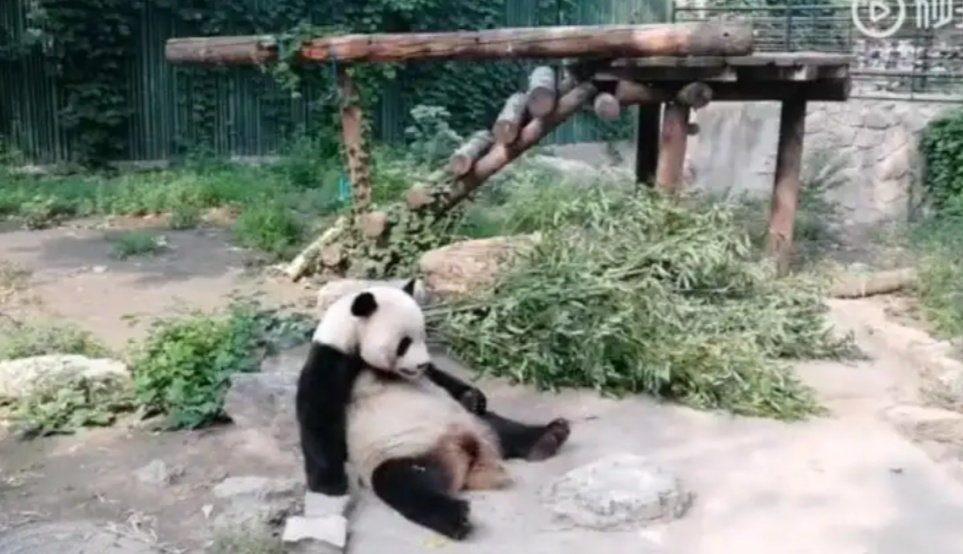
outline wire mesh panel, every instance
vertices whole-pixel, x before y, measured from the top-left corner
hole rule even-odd
[[[848,2],[813,3],[758,5],[744,5],[733,2],[717,5],[696,5],[678,2],[674,5],[673,20],[688,21],[718,18],[743,18],[751,21],[757,34],[756,51],[810,51],[847,53],[855,55],[852,68],[853,98],[898,98],[954,102],[963,101],[963,35],[954,22],[937,26],[927,12],[940,2],[919,0],[913,4],[903,4],[904,21],[883,38],[875,38],[859,27],[870,21],[867,1],[854,6]]]

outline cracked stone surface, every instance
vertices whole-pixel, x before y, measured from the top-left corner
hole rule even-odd
[[[582,527],[600,530],[624,530],[643,527],[656,522],[667,522],[682,517],[694,501],[694,494],[684,488],[680,480],[666,472],[642,456],[624,453],[611,455],[590,464],[571,470],[541,490],[541,501],[561,519]]]
[[[15,528],[0,535],[0,553],[7,554],[160,554],[160,550],[154,548],[148,543],[108,531],[105,527],[94,522],[82,521],[66,521],[60,522],[27,525]]]

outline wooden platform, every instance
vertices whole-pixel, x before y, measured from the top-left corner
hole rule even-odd
[[[793,52],[789,53],[768,53],[731,57],[657,57],[620,59],[593,77],[602,84],[608,81],[620,103],[639,105],[636,163],[637,179],[671,191],[681,186],[688,135],[698,134],[698,127],[690,122],[690,112],[712,101],[782,101],[770,225],[770,248],[781,274],[787,272],[793,235],[793,226],[798,199],[807,101],[846,101],[852,84],[849,69],[853,56],[814,52]],[[695,90],[700,94],[683,94]]]

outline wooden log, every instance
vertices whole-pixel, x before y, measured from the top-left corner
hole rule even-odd
[[[595,96],[593,103],[593,109],[596,115],[601,119],[607,121],[614,121],[618,120],[621,114],[621,106],[618,100],[612,93],[601,92]]]
[[[341,65],[338,68],[338,86],[341,103],[341,118],[343,139],[343,144],[346,151],[347,161],[352,190],[352,209],[355,214],[366,212],[371,200],[371,175],[368,154],[363,133],[363,115],[358,100],[358,92],[345,66]]]
[[[168,61],[174,63],[185,63],[239,65],[257,65],[277,59],[277,41],[272,35],[264,36],[237,36],[186,38],[175,38],[167,40],[165,47],[165,56]]]
[[[799,96],[812,101],[844,101],[848,99],[852,82],[846,78],[808,82],[770,81],[762,85],[757,81],[742,82],[738,81],[732,82],[719,81],[707,84],[711,89],[711,101],[778,101]],[[687,83],[672,81],[663,81],[658,83],[642,84],[626,80],[620,80],[615,87],[615,95],[622,105],[639,105],[672,101]]]
[[[412,60],[474,60],[603,56],[621,57],[672,56],[741,56],[753,53],[754,41],[751,25],[739,22],[670,23],[637,25],[556,26],[431,33],[357,34],[317,38],[309,41],[301,50],[303,59],[315,61],[330,61],[333,51],[339,61],[396,62]]]
[[[660,135],[660,125],[662,108],[661,104],[651,103],[638,106],[636,137],[636,163],[635,170],[636,182],[650,186],[654,185],[658,159]]]
[[[769,236],[769,250],[776,263],[777,274],[781,276],[786,275],[789,270],[795,216],[799,198],[800,175],[802,162],[803,140],[805,128],[806,103],[804,99],[799,98],[782,102],[773,193],[772,197]]]
[[[457,180],[449,194],[447,200],[441,208],[445,210],[452,208],[482,185],[488,179],[542,139],[566,120],[597,93],[597,88],[590,81],[578,85],[559,99],[554,111],[544,117],[532,119],[522,129],[516,142],[510,145],[495,144],[490,151],[475,163],[471,172]]]
[[[829,296],[836,298],[858,298],[881,294],[887,294],[914,286],[919,278],[915,268],[902,268],[898,269],[880,271],[867,275],[844,275],[834,279],[829,288]]]
[[[694,109],[699,109],[707,105],[712,100],[712,90],[707,84],[700,82],[692,82],[681,88],[675,96],[675,101],[688,106]]]
[[[656,173],[656,185],[662,190],[673,193],[681,186],[688,132],[689,107],[681,103],[669,102],[664,107],[660,142],[658,163]]]
[[[388,221],[388,215],[384,212],[379,211],[375,212],[365,213],[358,216],[355,225],[361,229],[362,236],[370,239],[374,239],[382,236],[387,229]]]
[[[515,141],[524,119],[527,100],[526,93],[517,92],[510,96],[506,101],[493,126],[492,132],[494,137],[495,142],[502,144],[510,144]]]
[[[349,219],[341,215],[329,228],[310,244],[288,264],[284,271],[291,280],[296,282],[309,273],[311,267],[323,254],[324,250],[340,241],[347,232]]]
[[[467,174],[471,169],[476,160],[484,154],[492,145],[494,141],[493,134],[487,130],[481,130],[473,134],[462,146],[457,149],[451,157],[449,165],[450,171],[456,176],[461,176]]]
[[[429,205],[432,201],[432,196],[427,186],[421,185],[413,185],[408,191],[406,200],[407,205],[410,210],[416,211]]]
[[[527,97],[527,108],[533,117],[542,117],[552,112],[555,106],[556,100],[556,89],[555,72],[550,66],[538,66],[531,73],[528,80]]]

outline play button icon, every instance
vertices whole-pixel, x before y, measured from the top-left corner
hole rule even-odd
[[[904,0],[852,0],[851,6],[852,20],[855,27],[860,33],[869,38],[881,39],[889,37],[896,33],[904,23],[906,19],[906,8]]]
[[[878,1],[870,1],[868,4],[869,18],[870,22],[875,24],[888,17],[892,10],[886,3]]]

